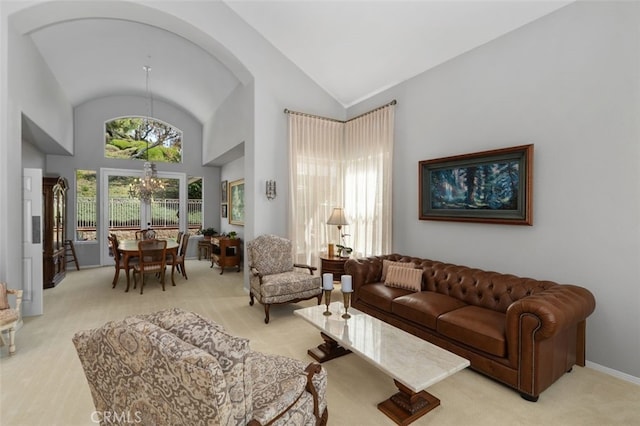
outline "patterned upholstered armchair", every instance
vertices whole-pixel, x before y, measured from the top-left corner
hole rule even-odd
[[[264,354],[250,350],[248,340],[230,335],[220,326],[196,314],[178,309],[172,309],[147,315],[132,316],[117,322],[110,322],[97,329],[78,332],[73,339],[88,381],[97,413],[111,418],[100,422],[107,423],[116,416],[141,424],[154,425],[306,425],[327,424],[327,409],[325,395],[327,380],[326,371],[317,363],[308,364],[283,356]]]
[[[308,265],[294,264],[293,257],[292,244],[290,240],[278,236],[266,234],[258,237],[247,244],[247,252],[249,260],[249,267],[251,272],[250,281],[250,305],[254,305],[254,296],[264,306],[265,314],[265,323],[269,323],[269,309],[272,304],[292,303],[316,297],[320,305],[322,296],[321,277],[312,275],[317,268]],[[307,269],[305,273],[293,268]]]

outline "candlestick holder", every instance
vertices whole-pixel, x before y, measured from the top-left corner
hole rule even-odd
[[[348,312],[348,308],[350,307],[350,301],[351,293],[353,292],[343,292],[343,302],[344,304],[345,312],[342,316],[342,318],[347,319],[351,318],[351,316]]]
[[[326,311],[322,313],[324,314],[322,315],[329,316],[332,314],[329,310],[329,306],[331,302],[331,294],[332,290],[326,290],[325,288],[324,293],[326,307]]]

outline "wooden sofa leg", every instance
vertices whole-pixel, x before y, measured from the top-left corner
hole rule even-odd
[[[539,396],[534,396],[527,394],[521,392],[520,395],[522,398],[530,402],[537,402],[539,398]]]

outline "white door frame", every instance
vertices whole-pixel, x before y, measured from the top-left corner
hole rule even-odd
[[[100,202],[99,221],[98,226],[100,230],[99,235],[100,241],[107,242],[108,230],[108,218],[109,204],[108,189],[110,176],[119,176],[142,177],[142,170],[106,168],[100,168]],[[179,180],[179,226],[180,230],[186,232],[187,226],[187,177],[186,173],[178,172],[164,172],[158,171],[158,178],[175,179]],[[100,253],[101,265],[109,265],[113,264],[113,258],[109,256],[107,244],[100,244]],[[150,216],[150,210],[147,205],[141,205],[141,223],[145,223],[142,219]]]
[[[23,219],[23,235],[22,254],[23,282],[22,287],[23,291],[22,312],[24,316],[43,315],[43,265],[42,232],[43,218],[42,169],[30,168],[23,168],[23,175],[22,195],[23,201],[22,213]]]

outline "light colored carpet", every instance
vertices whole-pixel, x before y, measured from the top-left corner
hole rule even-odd
[[[321,343],[319,331],[292,313],[297,308],[313,305],[315,301],[272,307],[270,325],[263,324],[264,312],[261,305],[248,306],[249,296],[242,287],[242,274],[229,267],[222,276],[205,261],[187,260],[186,265],[189,281],[177,276],[175,288],[169,283],[164,293],[153,279],[147,285],[142,296],[137,290],[124,293],[125,281],[122,273],[118,286],[112,290],[113,268],[96,268],[70,272],[58,287],[44,291],[45,315],[25,319],[24,326],[17,334],[17,353],[9,358],[7,346],[1,348],[0,375],[0,424],[4,426],[25,425],[92,425],[91,414],[94,409],[89,389],[71,339],[76,331],[100,326],[110,320],[117,320],[131,314],[151,312],[170,307],[179,307],[196,312],[224,325],[231,333],[250,339],[253,350],[281,354],[312,362],[306,350]],[[429,388],[429,392],[440,398],[442,405],[413,424],[422,425],[640,425],[640,387],[589,368],[576,367],[541,395],[537,403],[526,402],[514,391],[468,369],[461,372]],[[329,425],[394,425],[375,405],[396,392],[392,379],[355,355],[351,354],[325,363],[328,374]]]

